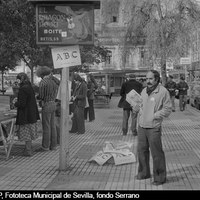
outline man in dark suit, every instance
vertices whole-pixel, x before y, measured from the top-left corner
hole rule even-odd
[[[140,82],[136,81],[136,78],[134,74],[129,74],[128,76],[128,80],[122,84],[122,86],[120,92],[121,97],[122,95],[123,100],[122,104],[123,112],[123,120],[122,127],[123,135],[127,135],[128,129],[128,121],[131,113],[132,123],[131,121],[131,126],[132,134],[135,136],[137,136],[137,118],[138,112],[133,112],[131,106],[126,100],[126,96],[130,91],[134,89],[136,92],[140,94],[143,88],[142,84]]]
[[[171,75],[169,75],[167,83],[166,82],[165,87],[169,92],[172,105],[172,111],[175,112],[175,102],[176,88],[177,88],[176,84],[173,80],[173,76]]]

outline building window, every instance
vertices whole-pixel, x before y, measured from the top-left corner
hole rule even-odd
[[[117,17],[115,16],[113,16],[113,22],[117,22]]]
[[[119,0],[110,0],[108,4],[107,2],[105,9],[106,9],[107,21],[107,23],[113,23],[113,22],[115,23],[119,21],[119,12],[120,4]]]

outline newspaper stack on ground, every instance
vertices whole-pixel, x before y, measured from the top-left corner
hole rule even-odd
[[[114,159],[115,166],[116,165],[118,165],[131,163],[136,162],[136,159],[134,153],[131,152],[130,149],[132,147],[132,143],[128,142],[119,141],[117,142],[111,142],[107,141],[106,143],[105,141],[105,146],[102,151],[97,152],[89,161],[94,161],[101,165],[105,164],[106,162],[112,158]]]
[[[142,99],[140,95],[141,94],[138,94],[134,89],[130,91],[126,96],[126,101],[131,105],[133,112],[138,112],[142,103]]]

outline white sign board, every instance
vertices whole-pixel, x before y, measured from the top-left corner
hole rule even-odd
[[[77,45],[73,45],[75,46],[56,47],[51,49],[52,51],[52,59],[53,57],[54,68],[61,68],[74,66],[81,65],[81,60],[79,46]]]
[[[173,67],[173,62],[171,61],[166,61],[166,69],[171,70],[175,67]]]
[[[180,60],[180,64],[182,65],[191,64],[191,58],[189,57],[181,57]]]

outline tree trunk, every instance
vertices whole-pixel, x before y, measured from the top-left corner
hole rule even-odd
[[[158,14],[160,18],[160,26],[161,42],[161,50],[162,48],[161,53],[161,72],[162,80],[162,84],[165,85],[166,81],[166,58],[167,60],[166,55],[166,50],[165,46],[166,48],[165,38],[164,34],[162,20],[163,22],[163,17],[161,8],[161,4],[160,0],[157,0],[158,12]]]
[[[34,81],[34,69],[33,71],[34,67],[29,68],[31,69],[31,82],[33,85]]]
[[[2,75],[2,90],[3,96],[5,92],[4,91],[4,75],[3,77],[4,71],[3,70],[1,71]]]
[[[162,81],[162,85],[165,85],[167,80],[166,71],[166,59],[165,50],[163,50],[161,57],[161,73]]]

